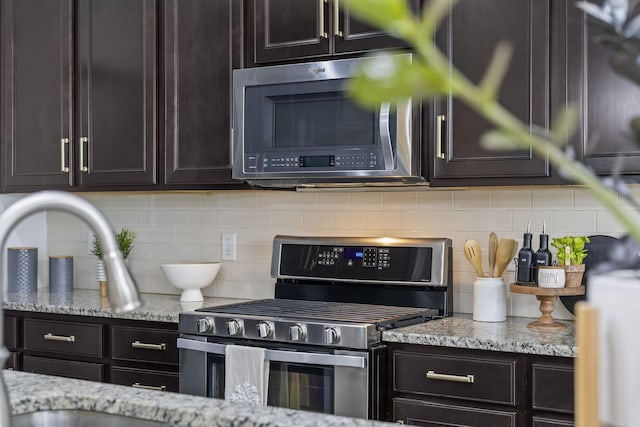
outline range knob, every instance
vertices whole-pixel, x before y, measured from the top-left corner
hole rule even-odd
[[[203,317],[205,318],[198,319],[197,322],[197,329],[199,333],[205,333],[212,332],[214,329],[214,319],[210,317]]]
[[[295,324],[289,328],[289,337],[291,341],[304,341],[306,338],[306,329],[303,325],[299,324]]]
[[[325,327],[323,333],[323,340],[324,344],[334,344],[340,341],[340,335],[339,330],[333,327]]]
[[[266,338],[273,334],[273,326],[271,322],[263,321],[262,321],[257,324],[258,337],[262,338]]]
[[[226,324],[227,330],[230,336],[240,335],[241,334],[243,329],[241,323],[237,320],[233,319],[226,322]]]

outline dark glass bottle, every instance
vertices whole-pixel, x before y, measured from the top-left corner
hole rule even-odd
[[[535,254],[531,246],[532,238],[532,234],[528,232],[524,234],[524,240],[523,245],[518,254],[516,278],[516,283],[533,283],[533,275],[535,258]]]
[[[552,263],[552,255],[548,247],[548,241],[549,236],[543,232],[540,236],[540,246],[538,250],[535,254],[535,267],[536,267],[534,275],[535,275],[534,281],[537,283],[537,277],[538,267],[543,266],[550,266]]]

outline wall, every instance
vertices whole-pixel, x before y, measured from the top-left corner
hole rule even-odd
[[[11,247],[38,247],[38,288],[48,286],[48,262],[47,225],[47,217],[45,212],[35,214],[21,221],[9,235],[6,243],[2,249],[2,254],[6,254],[6,248]],[[0,213],[16,201],[23,196],[17,195],[10,195],[0,194]],[[2,256],[2,279],[3,285],[6,281],[6,257]],[[7,289],[4,284],[2,290]]]
[[[538,234],[544,221],[551,237],[567,234],[605,234],[617,236],[622,231],[610,215],[586,190],[570,188],[519,189],[439,190],[401,192],[300,192],[278,191],[222,191],[206,193],[107,194],[95,193],[83,195],[104,211],[116,229],[126,226],[134,230],[138,236],[129,262],[143,292],[177,294],[177,290],[167,282],[159,267],[160,263],[176,261],[220,260],[220,235],[225,232],[237,232],[237,261],[224,263],[214,283],[204,290],[205,295],[250,298],[268,298],[273,296],[273,281],[269,272],[272,240],[275,234],[311,235],[339,235],[449,237],[454,241],[454,307],[456,312],[471,312],[473,271],[464,258],[462,247],[467,238],[480,240],[486,255],[489,231],[494,231],[501,237],[517,238],[520,244],[529,219],[534,233],[534,250],[538,247]],[[75,255],[75,287],[97,289],[94,257],[88,254],[88,229],[71,216],[58,213],[48,213],[49,255]],[[509,295],[509,315],[538,316],[538,304],[532,295]],[[559,307],[555,314],[560,318],[572,316]],[[506,280],[513,280],[513,272],[508,272]]]

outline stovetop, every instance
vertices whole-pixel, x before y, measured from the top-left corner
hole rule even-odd
[[[201,309],[180,314],[179,330],[183,334],[193,334],[212,337],[245,339],[350,348],[366,349],[381,341],[382,331],[408,325],[425,322],[438,315],[438,309],[333,302],[278,299],[265,299]]]

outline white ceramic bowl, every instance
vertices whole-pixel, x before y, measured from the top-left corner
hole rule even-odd
[[[203,301],[203,296],[200,289],[205,287],[212,283],[216,276],[220,268],[221,262],[181,262],[179,263],[173,263],[161,264],[161,269],[172,285],[183,290],[180,301]]]

